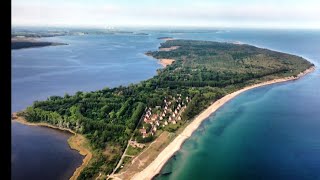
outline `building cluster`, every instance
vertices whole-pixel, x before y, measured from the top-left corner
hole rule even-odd
[[[184,98],[182,98],[181,94],[177,94],[176,98],[171,96],[165,98],[163,101],[163,106],[157,106],[154,108],[148,107],[143,118],[142,129],[141,127],[140,132],[143,138],[144,138],[150,135],[152,136],[156,133],[159,128],[164,127],[170,124],[175,124],[179,121],[181,120],[181,115],[187,106],[187,104],[192,100],[188,96]],[[150,124],[151,128],[146,128],[146,124]]]

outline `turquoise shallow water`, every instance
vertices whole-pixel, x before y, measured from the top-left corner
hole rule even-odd
[[[193,179],[197,177],[204,179],[319,179],[320,159],[320,142],[319,138],[320,118],[320,114],[318,108],[320,104],[318,96],[320,91],[312,88],[314,84],[308,83],[308,79],[312,79],[312,75],[301,80],[301,83],[287,83],[280,85],[275,85],[250,91],[243,94],[228,103],[216,113],[208,118],[194,134],[190,139],[186,141],[182,148],[170,161],[163,170],[164,173],[173,172],[168,176],[162,176],[156,179]],[[302,92],[308,93],[308,97],[302,95]]]
[[[199,129],[184,143],[181,149],[170,159],[156,179],[215,179],[219,180],[228,179],[286,179],[290,180],[297,179],[320,179],[320,74],[318,70],[297,81],[290,82],[259,88],[245,92],[232,100],[203,122]],[[265,41],[267,47],[274,43],[274,48],[312,58],[313,63],[318,64],[320,56],[320,52],[315,50],[320,46],[319,34],[288,34],[281,36],[274,32],[274,36],[269,34]],[[257,40],[247,40],[263,46],[262,40],[257,36]],[[272,42],[275,37],[282,37]]]
[[[212,179],[319,179],[320,149],[319,145],[320,135],[320,116],[318,108],[320,104],[320,75],[318,70],[298,81],[256,89],[245,93],[234,99],[205,121],[200,127],[162,171],[171,173],[158,177],[162,179]],[[176,38],[221,41],[239,41],[259,46],[304,56],[317,64],[320,58],[320,31],[284,31],[247,30],[211,31],[205,30],[172,32],[152,30],[147,32],[149,36],[140,36],[131,34],[71,36],[47,38],[52,41],[68,43],[68,46],[59,46],[18,50],[12,51],[12,111],[20,110],[31,104],[35,100],[40,100],[52,95],[63,95],[67,92],[71,94],[79,90],[88,91],[100,89],[106,86],[112,87],[137,82],[152,77],[161,66],[154,60],[142,54],[149,50],[156,50],[160,42],[156,37],[167,36]],[[13,173],[17,175],[12,179],[65,179],[70,175],[81,162],[81,156],[67,148],[65,141],[70,135],[54,133],[47,129],[40,130],[36,127],[26,127],[22,125],[12,124],[12,140],[12,163]],[[70,159],[64,159],[58,158],[62,153]]]

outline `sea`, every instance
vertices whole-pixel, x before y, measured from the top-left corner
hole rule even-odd
[[[215,113],[208,117],[167,163],[155,179],[208,179],[212,180],[235,179],[286,179],[290,180],[299,179],[320,179],[320,71],[318,70],[296,81],[289,82],[257,88],[243,93],[227,103]],[[151,78],[161,66],[156,60],[145,55],[144,52],[156,50],[163,41],[158,37],[171,37],[179,39],[186,39],[244,43],[301,56],[318,66],[320,62],[320,30],[279,30],[245,29],[145,29],[133,31],[138,33],[88,34],[81,36],[64,36],[41,38],[47,41],[67,43],[69,45],[12,50],[12,112],[20,111],[32,104],[36,100],[44,100],[51,95],[58,95],[73,94],[78,91],[92,91],[108,87],[127,85]],[[82,162],[83,157],[77,151],[69,149],[67,141],[71,134],[47,128],[26,126],[18,123],[12,123],[12,179],[68,179]]]

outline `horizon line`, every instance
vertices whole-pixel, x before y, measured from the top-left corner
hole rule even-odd
[[[87,28],[98,29],[119,28],[144,28],[142,29],[149,28],[170,28],[175,29],[175,28],[179,29],[183,28],[192,29],[190,28],[199,29],[222,29],[220,30],[227,29],[268,29],[273,30],[271,29],[278,30],[320,30],[320,27],[307,27],[303,26],[299,27],[279,26],[272,26],[274,27],[268,26],[211,26],[183,25],[145,25],[141,24],[135,25],[126,24],[120,25],[104,25],[106,26],[98,25],[45,25],[31,24],[27,25],[23,24],[11,24],[11,29],[14,28]]]

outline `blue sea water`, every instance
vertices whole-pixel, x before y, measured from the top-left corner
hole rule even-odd
[[[319,70],[297,81],[255,89],[242,94],[228,103],[205,121],[192,137],[186,141],[182,148],[165,166],[159,179],[269,179],[320,179],[320,157],[320,110],[320,75]],[[46,40],[66,43],[70,45],[17,50],[12,50],[12,112],[22,110],[36,100],[43,100],[52,95],[72,94],[78,91],[89,91],[133,83],[152,77],[161,66],[153,58],[143,55],[147,51],[157,49],[161,40],[156,38],[163,36],[169,36],[175,38],[220,41],[237,41],[275,50],[287,52],[305,57],[317,65],[320,61],[320,31],[284,30],[225,30],[221,31],[201,30],[181,30],[177,33],[163,30],[145,30],[149,35],[122,34],[71,36],[44,38]],[[76,167],[81,164],[81,156],[70,149],[56,145],[49,147],[45,143],[60,144],[61,142],[56,139],[59,135],[46,130],[38,131],[38,127],[32,127],[22,130],[25,126],[13,122],[12,131],[13,140],[12,145],[12,162],[13,174],[25,174],[24,179],[41,179],[50,176],[54,179],[67,179],[66,172],[71,176]],[[49,156],[45,153],[35,153],[40,149],[44,152],[49,151],[70,154],[71,160],[64,160],[51,157],[58,157],[59,153]],[[45,163],[30,163],[31,159]],[[28,142],[33,136],[37,136],[36,140]],[[18,136],[21,131],[27,132],[22,136]],[[37,174],[33,173],[35,169],[41,169]],[[61,135],[65,141],[69,136]],[[38,147],[30,149],[30,144]],[[63,166],[67,161],[73,163]],[[16,179],[22,179],[17,176],[12,176]],[[29,155],[30,159],[22,158]]]
[[[156,69],[162,67],[152,58],[143,54],[147,51],[157,49],[161,40],[148,36],[140,36],[128,34],[126,35],[102,35],[70,36],[43,38],[44,41],[62,42],[70,44],[65,46],[53,46],[47,47],[16,50],[12,50],[12,112],[20,111],[30,105],[36,100],[44,100],[48,97],[54,95],[64,96],[65,93],[73,94],[78,91],[91,91],[108,87],[112,87],[134,83],[147,79],[156,74]],[[44,129],[40,127],[29,127],[16,123],[12,123],[12,178],[16,180],[25,179],[69,179],[77,167],[81,165],[83,157],[78,153],[68,147],[67,140],[71,135],[54,130]]]
[[[156,69],[161,67],[157,62],[150,57],[145,56],[144,53],[149,50],[156,50],[160,41],[148,36],[126,35],[88,35],[86,36],[68,36],[48,38],[43,38],[43,40],[68,43],[69,45],[16,50],[12,50],[12,94],[12,110],[15,111],[23,109],[35,100],[45,100],[48,96],[55,95],[63,95],[66,93],[72,94],[78,91],[90,91],[104,88],[105,87],[111,87],[133,83],[149,78],[156,74]]]
[[[154,179],[208,179],[212,180],[255,179],[265,179],[298,180],[311,179],[316,180],[320,179],[320,78],[320,73],[317,69],[315,72],[295,81],[263,87],[248,91],[240,95],[225,105],[201,124],[200,128],[184,143],[182,147],[167,163],[159,175]],[[305,57],[315,64],[319,66],[320,54],[320,32],[310,31],[262,31],[258,32],[252,31],[228,32],[220,35],[216,39],[230,41],[238,41],[272,49],[291,53]]]

